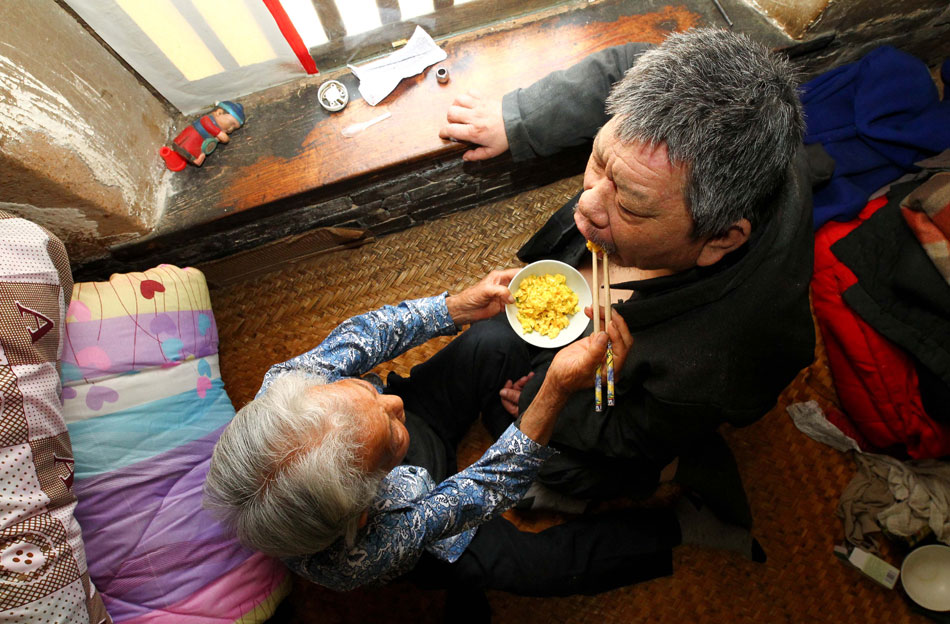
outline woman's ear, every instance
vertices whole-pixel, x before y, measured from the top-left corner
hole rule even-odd
[[[751,233],[751,222],[747,219],[743,218],[732,224],[725,233],[719,236],[709,238],[705,243],[696,261],[697,266],[711,266],[720,260],[729,253],[737,249],[747,241]]]

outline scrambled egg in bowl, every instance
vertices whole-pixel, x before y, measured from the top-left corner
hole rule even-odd
[[[570,322],[570,316],[578,311],[578,296],[567,284],[566,276],[559,274],[545,274],[543,275],[529,275],[523,279],[514,295],[517,308],[517,318],[526,334],[535,331],[550,338],[555,338]]]
[[[590,325],[590,320],[584,313],[584,308],[591,305],[592,299],[591,289],[587,280],[574,267],[559,261],[546,259],[533,262],[520,270],[512,279],[508,287],[514,301],[505,305],[505,313],[509,324],[515,333],[528,343],[541,348],[558,348],[577,340]],[[544,314],[552,310],[559,305],[559,310],[551,313],[552,322],[563,327],[552,332],[557,336],[553,338],[541,332],[549,330],[538,324]],[[556,281],[553,286],[546,283],[547,277]],[[576,295],[576,301],[571,302],[569,293]],[[530,285],[539,278],[536,284]]]

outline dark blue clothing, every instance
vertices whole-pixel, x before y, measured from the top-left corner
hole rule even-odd
[[[830,181],[814,189],[814,225],[816,229],[829,220],[847,221],[855,218],[875,191],[906,174],[920,170],[912,164],[950,147],[950,101],[940,101],[931,75],[923,61],[886,45],[873,51],[859,61],[828,71],[804,85],[802,98],[807,120],[806,144],[820,143],[835,162],[835,171]]]

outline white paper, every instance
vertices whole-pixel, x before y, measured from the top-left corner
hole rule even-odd
[[[446,52],[437,46],[431,37],[418,25],[412,36],[404,47],[383,58],[359,67],[348,65],[348,67],[359,80],[359,91],[366,102],[374,106],[391,93],[402,79],[421,73],[428,67],[447,58]]]

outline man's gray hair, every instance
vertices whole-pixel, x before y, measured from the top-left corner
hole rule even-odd
[[[361,513],[368,509],[386,472],[366,473],[360,468],[356,418],[347,404],[322,393],[307,393],[311,387],[326,382],[297,373],[285,373],[273,381],[264,393],[239,411],[222,434],[215,447],[204,489],[204,505],[234,531],[242,544],[272,556],[289,556],[309,554],[323,550],[342,536],[349,545],[354,542]]]
[[[769,220],[767,197],[778,188],[803,137],[804,119],[797,91],[797,79],[790,63],[744,35],[717,29],[699,29],[671,35],[661,45],[645,52],[614,87],[607,101],[609,113],[618,118],[616,133],[621,142],[637,141],[653,145],[666,144],[671,163],[684,165],[687,177],[684,199],[694,222],[694,237],[722,235],[740,218],[747,218],[754,224]]]

